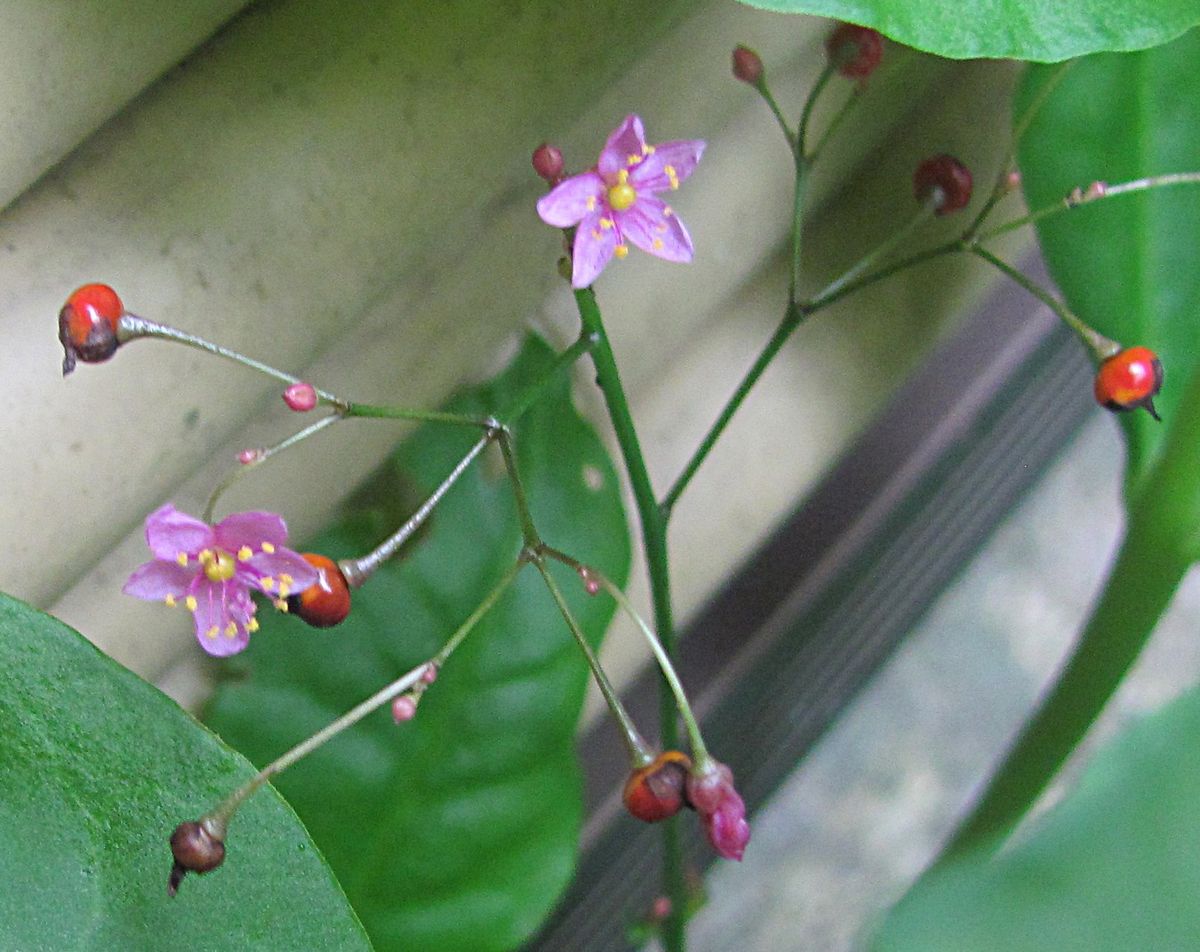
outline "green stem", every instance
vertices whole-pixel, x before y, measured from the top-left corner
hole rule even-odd
[[[765,75],[755,83],[754,87],[771,111],[789,146],[794,152],[794,137],[782,112],[766,84]]]
[[[735,391],[663,499],[661,509],[668,519],[679,498],[709,454],[731,420],[763,373],[806,315],[797,305],[789,303],[783,319],[771,338],[737,386]]]
[[[987,250],[976,245],[972,245],[969,250],[978,257],[992,265],[1052,309],[1081,339],[1092,352],[1097,360],[1101,361],[1119,352],[1121,348],[1118,343],[1100,334],[1076,316],[1060,301],[1035,282]]]
[[[1140,652],[1187,571],[1200,553],[1200,482],[1195,478],[1200,469],[1200,374],[1194,374],[1177,408],[1156,463],[1148,470],[1130,499],[1126,534],[1103,593],[1056,685],[1030,720],[972,812],[950,842],[938,863],[976,848],[994,848],[1027,811],[1098,716]]]
[[[400,407],[375,405],[360,403],[345,403],[342,415],[347,418],[389,419],[471,426],[486,429],[491,422],[486,418],[448,412],[411,409]]]
[[[498,429],[496,434],[502,453],[507,474],[513,493],[526,549],[533,551],[539,550],[542,542],[534,524],[523,482],[520,476],[513,450],[511,436],[506,430]]]
[[[803,206],[808,177],[808,161],[798,152],[795,161],[795,169],[791,231],[791,246],[788,301],[793,303],[797,302],[802,268],[803,220]]]
[[[666,530],[667,513],[658,506],[614,357],[592,288],[575,290],[575,298],[584,334],[595,337],[591,357],[633,494],[641,528],[642,540],[650,582],[655,624],[668,656],[674,656],[676,649],[671,601]],[[678,820],[677,816],[663,823],[664,865],[664,890],[673,908],[662,925],[662,937],[667,952],[683,952],[685,945],[684,913],[688,895],[678,831]],[[676,749],[678,745],[677,719],[673,696],[663,680],[660,692],[660,740],[664,749]]]
[[[516,422],[529,408],[537,402],[556,381],[558,373],[573,365],[584,354],[590,352],[596,342],[593,334],[582,333],[572,345],[558,355],[538,380],[522,389],[512,401],[497,415],[500,420],[509,425]]]
[[[795,141],[794,151],[799,161],[807,155],[807,140],[808,128],[815,105],[820,95],[837,70],[832,64],[827,64],[810,91],[804,106]]]

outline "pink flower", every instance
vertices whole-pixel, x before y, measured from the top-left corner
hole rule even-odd
[[[538,213],[546,223],[559,228],[577,227],[572,254],[573,262],[572,287],[580,288],[590,285],[613,257],[623,258],[628,254],[627,240],[647,252],[670,261],[691,262],[694,248],[686,229],[666,203],[655,196],[660,192],[675,190],[693,172],[706,146],[701,140],[674,141],[654,146],[646,145],[641,118],[630,114],[608,139],[593,170],[566,179],[538,202]]]
[[[689,802],[698,813],[710,843],[722,857],[740,861],[750,838],[750,829],[745,817],[745,803],[735,789],[731,769],[711,758],[701,763],[697,763],[687,779],[686,790]]]
[[[317,583],[317,570],[298,554],[286,548],[287,528],[280,515],[259,511],[233,514],[213,526],[178,511],[169,503],[149,515],[145,522],[146,541],[155,558],[136,569],[125,584],[122,592],[146,600],[161,600],[171,607],[181,603],[193,613],[197,638],[205,651],[216,656],[232,655],[246,648],[250,634],[259,628],[250,591],[262,591],[271,597],[278,608],[286,610],[286,598]]]

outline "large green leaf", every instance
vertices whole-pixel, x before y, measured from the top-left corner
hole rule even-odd
[[[779,12],[817,14],[869,26],[906,45],[950,58],[1001,57],[1047,62],[1058,61],[1095,52],[1145,49],[1168,41],[1200,22],[1200,0],[1063,0],[1030,4],[1027,0],[984,0],[970,4],[957,0],[741,0],[752,6]]]
[[[1092,203],[1042,221],[1038,234],[1050,271],[1074,310],[1100,331],[1128,346],[1142,344],[1157,350],[1167,370],[1159,403],[1166,425],[1160,425],[1144,412],[1123,417],[1129,441],[1131,483],[1142,475],[1176,416],[1186,382],[1200,362],[1200,267],[1200,186],[1170,188]],[[1036,208],[1059,201],[1073,188],[1098,180],[1114,183],[1163,173],[1200,170],[1200,29],[1160,49],[1132,55],[1097,55],[1075,63],[1038,113],[1020,147],[1020,162],[1028,201]],[[1031,68],[1021,90],[1019,111],[1053,75],[1052,67]]]
[[[894,910],[873,947],[879,952],[970,952],[1003,949],[1007,952],[1117,952],[1196,949],[1200,938],[1200,825],[1195,818],[1200,788],[1200,693],[1196,690],[1126,731],[1114,744],[1100,752],[1075,791],[1031,829],[1027,837],[996,859],[968,856],[927,878]]]
[[[167,839],[178,822],[196,818],[254,772],[250,766],[159,692],[110,660],[61,622],[0,594],[0,861],[0,948],[30,952],[57,950],[158,950],[170,947],[221,950],[369,949],[369,943],[337,884],[293,812],[271,789],[261,792],[234,821],[226,865],[207,875],[187,877],[174,900],[167,897],[166,882],[171,860]]]
[[[321,845],[378,948],[484,951],[513,948],[538,925],[571,875],[581,814],[580,781],[572,743],[588,674],[536,571],[529,567],[448,663],[422,701],[416,720],[397,727],[382,710],[283,776],[278,784]],[[209,712],[210,723],[257,762],[267,760],[435,651],[512,564],[522,544],[511,493],[498,459],[483,459],[451,490],[403,561],[390,563],[358,593],[348,621],[326,632],[301,630],[288,619],[266,620],[248,653],[249,679],[221,687]],[[616,475],[596,435],[574,411],[565,379],[515,427],[517,455],[535,520],[546,541],[624,581],[631,556]],[[403,518],[402,486],[416,499],[434,488],[477,436],[443,425],[423,428],[402,446],[375,484],[392,495],[366,494],[312,547],[335,557],[364,553]],[[457,404],[462,411],[496,412],[546,366],[551,354],[535,340],[500,379]],[[579,618],[595,642],[611,617],[611,600],[585,596],[576,577],[563,573]]]

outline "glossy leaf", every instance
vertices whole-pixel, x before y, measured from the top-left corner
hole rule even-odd
[[[370,949],[369,943],[341,891],[295,815],[272,790],[261,791],[234,821],[226,865],[201,877],[187,876],[174,900],[167,897],[166,884],[171,861],[168,837],[178,822],[198,817],[254,770],[162,694],[100,653],[72,629],[24,604],[0,594],[0,844],[0,949],[153,950],[169,947],[220,950]]]
[[[422,700],[415,719],[397,727],[382,710],[284,775],[278,784],[321,845],[379,949],[496,950],[514,948],[539,925],[572,873],[581,815],[580,778],[572,741],[587,681],[586,668],[535,569],[528,568],[452,658]],[[420,537],[355,595],[350,616],[340,627],[311,631],[288,618],[267,619],[248,652],[249,678],[222,686],[209,713],[210,723],[257,762],[267,760],[437,650],[512,564],[522,544],[511,491],[498,457],[484,456],[451,490]],[[623,581],[628,571],[629,543],[615,474],[595,433],[574,411],[565,377],[515,427],[517,454],[534,517],[545,540]],[[361,493],[339,523],[309,547],[337,558],[364,552],[381,539],[448,473],[478,435],[453,426],[430,426],[409,438],[374,483],[386,493]],[[548,364],[547,346],[532,340],[504,376],[457,404],[465,412],[497,412]],[[590,637],[597,642],[613,613],[610,599],[584,595],[577,575],[557,573]]]
[[[1042,221],[1037,232],[1052,275],[1075,312],[1100,331],[1127,346],[1142,344],[1157,351],[1167,371],[1158,403],[1165,425],[1140,412],[1123,416],[1129,443],[1131,481],[1142,476],[1176,416],[1185,384],[1200,362],[1200,268],[1200,187],[1193,184],[1091,203]],[[1028,202],[1036,209],[1059,201],[1071,190],[1097,180],[1113,183],[1165,173],[1200,170],[1200,29],[1163,48],[1139,54],[1093,56],[1073,65],[1038,113],[1022,143],[1020,161]],[[1053,75],[1052,67],[1030,69],[1017,106],[1020,110]]]
[[[1025,0],[994,0],[988,3],[971,4],[955,0],[741,0],[751,6],[779,12],[814,14],[866,25],[905,45],[950,58],[999,57],[1052,62],[1101,51],[1146,49],[1168,41],[1200,22],[1199,0],[1072,0],[1055,3],[1030,3]]]
[[[1007,952],[1120,952],[1195,948],[1200,931],[1200,907],[1194,899],[1200,891],[1200,828],[1195,815],[1200,792],[1200,691],[1195,691],[1133,727],[1099,753],[1076,789],[1012,848],[995,859],[967,856],[923,881],[891,914],[873,947],[878,952],[979,952],[1003,948]]]

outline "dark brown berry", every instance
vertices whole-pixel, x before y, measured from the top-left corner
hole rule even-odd
[[[544,142],[534,152],[532,156],[532,164],[536,173],[550,184],[556,184],[561,180],[564,170],[564,162],[562,154],[558,148]]]
[[[213,831],[210,823],[190,821],[178,825],[169,839],[174,860],[168,883],[168,894],[174,897],[181,881],[188,872],[203,874],[221,866],[225,856],[225,847],[223,841]]]
[[[826,49],[830,62],[841,76],[856,79],[865,79],[880,65],[883,53],[883,38],[879,32],[871,28],[842,22],[826,40]]]
[[[744,46],[738,45],[732,53],[732,71],[735,78],[751,85],[756,85],[760,80],[765,70],[761,59],[757,53]]]
[[[932,202],[937,215],[942,216],[962,209],[969,203],[972,192],[972,176],[968,168],[956,158],[947,154],[939,154],[921,162],[914,174],[914,193],[919,203]]]

